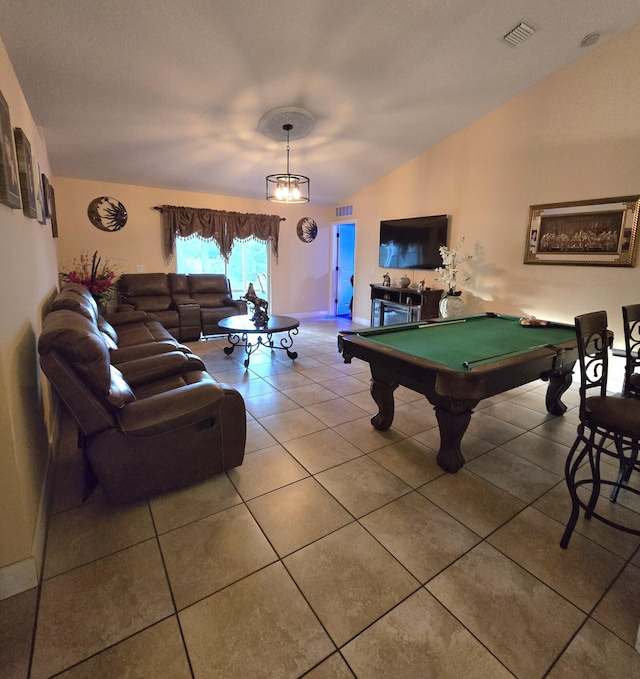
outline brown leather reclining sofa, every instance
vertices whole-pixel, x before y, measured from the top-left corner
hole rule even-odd
[[[52,310],[45,318],[38,344],[41,369],[78,424],[85,466],[85,498],[99,482],[107,499],[114,503],[130,502],[201,481],[213,475],[242,464],[246,437],[246,413],[243,399],[236,390],[219,384],[207,373],[201,360],[180,344],[156,321],[143,312],[125,312],[111,315],[119,324],[115,327],[98,315],[96,303],[85,288],[71,284],[64,287],[53,301]]]
[[[229,316],[247,314],[246,301],[239,299],[233,299],[229,279],[222,274],[139,273],[141,274],[122,274],[118,281],[118,310],[137,310],[144,311],[156,317],[160,322],[173,336],[181,341],[197,340],[203,335],[226,334],[216,323],[221,319]]]

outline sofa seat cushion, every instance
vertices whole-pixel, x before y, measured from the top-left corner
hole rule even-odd
[[[218,308],[226,306],[229,304],[229,298],[226,293],[211,293],[207,294],[194,294],[193,299],[198,303],[201,308]]]
[[[127,303],[134,307],[137,310],[141,310],[150,313],[169,310],[172,306],[173,302],[171,297],[167,295],[148,295],[144,296],[127,298]]]
[[[118,341],[117,342],[119,348],[127,347],[141,344],[145,344],[153,342],[174,339],[167,329],[158,321],[152,320],[148,320],[145,322],[122,325],[117,328]]]

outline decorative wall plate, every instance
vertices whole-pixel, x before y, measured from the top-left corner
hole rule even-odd
[[[300,240],[307,243],[311,242],[316,238],[318,230],[316,222],[310,218],[302,218],[298,223],[296,228],[297,234]]]
[[[125,226],[128,216],[124,205],[114,198],[104,196],[96,198],[88,205],[88,216],[93,225],[99,229],[110,232],[117,231],[121,229]]]

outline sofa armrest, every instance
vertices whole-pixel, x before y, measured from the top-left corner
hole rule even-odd
[[[247,304],[245,300],[236,299],[228,298],[225,303],[227,307],[228,306],[234,307],[241,313],[247,313]]]
[[[105,314],[104,318],[112,325],[117,328],[120,325],[143,322],[151,317],[145,311],[133,310],[131,311],[124,311],[113,313]]]
[[[111,364],[116,364],[132,361],[143,358],[177,351],[188,352],[188,348],[179,345],[174,341],[165,340],[115,349],[110,351]]]
[[[195,384],[187,385],[128,404],[116,414],[122,432],[126,435],[134,437],[143,437],[157,435],[202,422],[214,417],[224,400],[224,391],[220,386],[212,382],[200,382]]]
[[[126,303],[118,303],[115,307],[115,309],[114,313],[119,313],[123,312],[134,311],[136,310],[134,305]]]
[[[182,351],[173,351],[152,356],[148,356],[118,364],[118,368],[126,381],[132,388],[167,377],[195,370],[202,370],[201,366],[193,363]]]

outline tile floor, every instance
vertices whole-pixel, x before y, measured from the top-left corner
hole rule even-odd
[[[465,468],[454,476],[442,472],[435,460],[438,438],[435,416],[425,398],[401,387],[396,392],[397,415],[389,432],[377,432],[368,421],[376,409],[368,391],[368,366],[360,361],[345,365],[336,349],[336,331],[351,327],[346,319],[302,321],[295,363],[282,352],[257,352],[246,371],[237,352],[227,358],[222,338],[191,344],[214,376],[242,392],[248,410],[248,438],[244,465],[198,486],[128,507],[105,506],[98,490],[84,505],[79,502],[79,477],[73,425],[64,422],[41,587],[0,602],[0,676],[5,677],[145,677],[192,677],[427,678],[640,677],[640,655],[634,649],[640,616],[640,540],[596,522],[580,521],[566,552],[558,545],[569,510],[562,465],[575,434],[577,393],[574,387],[563,398],[571,409],[560,419],[546,414],[543,383],[534,383],[480,403],[464,440]],[[640,524],[640,504],[622,496],[617,507],[604,502],[605,508]]]

